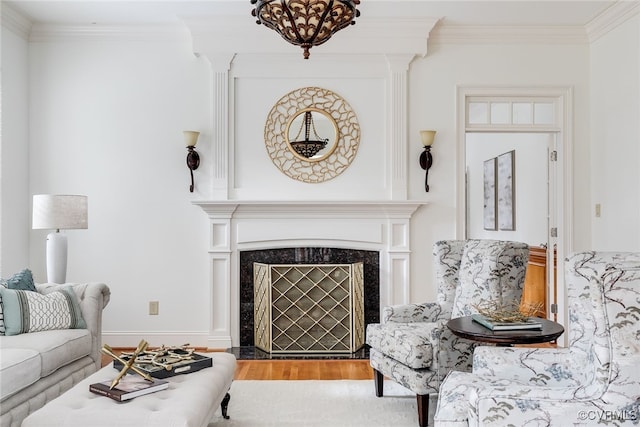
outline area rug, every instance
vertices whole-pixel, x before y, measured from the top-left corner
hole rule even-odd
[[[373,380],[297,380],[293,381],[277,380],[240,380],[233,383],[230,391],[231,397],[228,413],[231,419],[223,419],[219,409],[215,418],[208,427],[374,427],[414,427],[418,426],[417,415],[417,406],[415,394],[391,381],[385,381],[384,397],[379,398],[375,396]],[[434,396],[430,401],[429,416],[431,426],[437,400]]]

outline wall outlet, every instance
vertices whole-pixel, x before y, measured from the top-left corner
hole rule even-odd
[[[149,304],[149,315],[158,315],[159,313],[159,301],[150,301]]]

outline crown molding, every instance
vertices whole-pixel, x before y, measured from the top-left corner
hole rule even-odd
[[[185,26],[181,24],[161,25],[107,25],[67,26],[44,24],[35,23],[31,28],[29,37],[29,41],[34,42],[63,41],[94,41],[98,40],[103,41],[138,41],[161,42],[181,41],[190,36]]]
[[[164,25],[87,25],[83,26],[71,25],[33,24],[27,32],[29,41],[36,42],[61,41],[115,41],[137,41],[164,42],[182,40],[189,38],[193,40],[194,52],[211,54],[224,52],[245,53],[283,53],[292,52],[292,46],[282,40],[277,33],[245,17],[237,16],[216,16],[185,19],[184,23]],[[336,38],[340,43],[331,41],[322,46],[322,52],[333,54],[362,54],[411,53],[426,56],[428,34],[439,19],[435,18],[414,18],[410,17],[390,20],[376,19],[360,19],[356,25],[342,31]]]
[[[433,30],[429,39],[429,43],[444,44],[553,44],[559,43],[570,44],[580,44],[587,43],[588,39],[584,28],[580,26],[469,26],[439,25]]]
[[[458,26],[439,23],[439,18],[426,18],[400,17],[389,20],[376,18],[368,19],[359,19],[356,25],[345,30],[338,35],[342,43],[328,43],[321,48],[328,53],[357,53],[361,54],[412,53],[425,57],[427,50],[427,40],[432,44],[507,44],[530,43],[546,44],[563,43],[577,44],[593,42],[624,22],[640,13],[640,0],[621,0],[615,2],[600,15],[584,26]],[[112,26],[99,25],[77,26],[32,23],[4,1],[1,8],[2,25],[26,40],[37,42],[92,40],[149,41],[162,42],[183,40],[193,35],[195,51],[228,51],[231,47],[235,52],[248,53],[266,53],[287,52],[287,46],[275,32],[242,17],[232,16],[190,19],[178,24],[170,24],[134,26],[130,25]]]
[[[640,1],[636,0],[623,0],[621,1],[617,1],[585,26],[589,41],[589,42],[593,42],[628,20],[636,16],[640,13]]]
[[[32,25],[29,19],[17,11],[5,1],[0,4],[0,11],[2,27],[10,30],[25,40],[28,40]]]
[[[342,30],[317,49],[326,54],[355,54],[359,55],[376,54],[401,54],[426,55],[430,32],[437,22],[439,18],[423,17],[396,17],[392,19],[370,18],[359,18],[356,24]],[[274,31],[242,16],[210,16],[184,20],[192,35],[194,52],[209,54],[224,52],[247,53],[251,54],[262,53],[274,54],[298,51],[302,55],[300,49],[282,40],[281,36]],[[316,51],[314,47],[311,51],[312,58]]]

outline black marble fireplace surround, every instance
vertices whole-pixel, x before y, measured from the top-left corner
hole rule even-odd
[[[362,261],[364,265],[364,295],[365,325],[379,322],[380,298],[379,252],[374,251],[334,248],[305,247],[307,248],[288,248],[244,251],[240,252],[240,347],[254,348],[254,336],[253,269],[253,262],[272,264],[348,264]]]

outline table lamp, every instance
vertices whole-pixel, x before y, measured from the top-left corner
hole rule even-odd
[[[66,283],[67,256],[67,236],[59,231],[63,229],[88,229],[88,203],[87,196],[79,195],[33,195],[33,206],[32,229],[46,229],[57,230],[48,234],[46,248],[47,282],[52,283]]]

